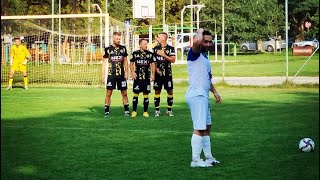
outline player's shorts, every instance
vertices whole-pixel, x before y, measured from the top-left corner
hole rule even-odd
[[[151,90],[150,80],[134,80],[133,87],[133,92],[137,94],[139,94],[141,92],[149,94]]]
[[[116,86],[118,90],[127,90],[127,82],[124,76],[108,76],[106,88],[109,90],[117,89],[116,88]]]
[[[12,67],[11,65],[11,70],[17,71],[24,72],[27,70],[26,65],[21,63],[13,63]]]
[[[204,96],[198,96],[194,97],[188,97],[186,98],[191,114],[193,125],[193,129],[196,130],[206,130],[206,126],[211,124],[212,123],[211,120],[210,105],[209,98],[208,98]]]
[[[164,89],[168,91],[173,90],[173,83],[172,76],[161,76],[157,75],[155,76],[154,85],[153,83],[154,90],[161,90],[162,88],[163,85],[164,87]]]

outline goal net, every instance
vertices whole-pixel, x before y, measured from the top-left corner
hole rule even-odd
[[[27,69],[30,86],[93,86],[100,87],[104,85],[101,79],[101,65],[105,46],[111,44],[113,31],[117,31],[122,33],[121,44],[126,45],[129,51],[131,50],[133,34],[127,33],[128,29],[124,23],[109,17],[109,31],[108,38],[105,37],[105,30],[106,16],[97,17],[97,14],[88,14],[87,17],[71,17],[57,15],[53,18],[32,18],[33,19],[23,17],[14,19],[1,19],[1,38],[2,42],[1,47],[1,85],[7,85],[8,81],[8,74],[10,70],[9,56],[10,50],[13,44],[13,36],[20,36],[20,38],[31,54],[31,59],[27,65]],[[13,86],[22,86],[23,82],[22,73],[16,72],[14,78]]]

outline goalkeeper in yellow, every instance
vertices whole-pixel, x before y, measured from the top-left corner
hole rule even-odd
[[[11,67],[9,75],[9,85],[7,89],[7,90],[11,90],[12,88],[13,78],[15,71],[19,71],[23,73],[24,86],[25,90],[28,90],[27,67],[26,69],[26,66],[28,59],[31,59],[31,56],[29,52],[26,47],[22,44],[21,43],[20,37],[14,37],[14,44],[11,48],[10,55],[10,65]]]

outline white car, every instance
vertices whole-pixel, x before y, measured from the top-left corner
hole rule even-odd
[[[315,50],[317,47],[318,49],[319,43],[319,42],[316,38],[314,39],[309,40],[305,40],[298,42],[296,42],[292,44],[292,47],[297,46],[313,46]]]

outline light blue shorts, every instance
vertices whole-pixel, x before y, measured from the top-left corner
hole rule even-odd
[[[193,129],[196,130],[206,130],[207,127],[205,126],[210,125],[211,125],[211,121],[210,104],[209,98],[208,98],[204,96],[197,96],[195,97],[188,97],[186,98],[191,114],[193,125]]]

